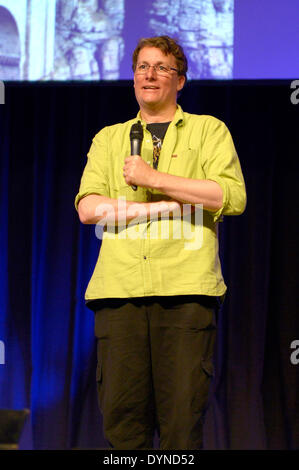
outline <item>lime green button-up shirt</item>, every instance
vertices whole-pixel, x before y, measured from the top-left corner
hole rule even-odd
[[[238,215],[244,211],[246,203],[246,194],[244,181],[238,157],[230,133],[223,122],[211,116],[185,113],[178,105],[176,113],[165,135],[159,160],[158,171],[194,179],[209,179],[217,182],[223,190],[223,206],[217,213],[199,209],[194,214],[170,219],[156,219],[129,223],[123,227],[107,226],[102,235],[102,242],[98,259],[94,271],[87,288],[85,297],[87,301],[105,298],[125,298],[149,296],[198,295],[221,296],[226,290],[219,261],[217,227],[222,215]],[[116,199],[143,202],[165,200],[166,196],[157,191],[139,187],[136,192],[125,183],[122,170],[125,158],[130,155],[130,131],[132,124],[141,121],[144,133],[141,156],[147,162],[152,165],[153,157],[153,145],[151,135],[138,112],[137,117],[129,121],[104,128],[94,138],[88,156],[88,160],[82,176],[79,192],[76,197],[75,203],[76,209],[80,199],[90,194],[97,194]]]

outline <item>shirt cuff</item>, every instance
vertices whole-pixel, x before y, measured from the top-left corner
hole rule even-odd
[[[210,211],[212,215],[214,223],[223,221],[223,212],[227,204],[228,193],[227,192],[227,186],[223,179],[219,176],[215,175],[216,176],[210,176],[206,179],[214,181],[219,184],[222,190],[223,195],[223,199],[222,206],[221,208],[214,212]]]
[[[76,209],[78,212],[78,205],[81,199],[91,194],[95,194],[103,196],[106,196],[106,189],[104,186],[101,188],[91,188],[83,192],[79,192],[76,196],[74,203]]]

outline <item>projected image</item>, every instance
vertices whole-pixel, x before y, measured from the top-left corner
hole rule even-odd
[[[158,35],[165,34],[176,37],[183,48],[188,58],[189,68],[188,78],[231,78],[233,65],[233,0],[184,0],[183,2],[178,0],[154,0],[149,11],[148,23],[151,35]]]
[[[232,78],[233,62],[233,26],[234,0],[228,0],[139,0],[0,0],[0,80],[107,80],[132,79],[131,62],[132,52],[139,38],[165,34],[177,38],[184,49],[189,61],[189,78]]]

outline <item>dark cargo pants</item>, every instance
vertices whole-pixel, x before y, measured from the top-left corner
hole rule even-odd
[[[213,374],[213,365],[212,360],[216,331],[215,314],[217,310],[214,298],[202,296],[179,296],[175,297],[155,297],[128,299],[109,299],[95,315],[95,334],[98,339],[98,359],[97,374],[99,405],[103,416],[104,435],[114,449],[151,449],[153,445],[153,437],[156,428],[160,438],[160,449],[198,449],[202,447],[202,424],[207,403],[210,380]]]

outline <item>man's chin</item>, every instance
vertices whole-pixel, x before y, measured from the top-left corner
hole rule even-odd
[[[156,107],[161,105],[161,102],[157,99],[147,99],[143,100],[141,104],[144,106],[151,108],[156,108]]]

